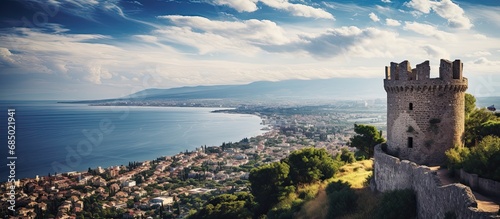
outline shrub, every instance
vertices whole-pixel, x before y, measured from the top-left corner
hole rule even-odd
[[[355,154],[347,149],[345,148],[344,147],[341,151],[341,155],[340,157],[341,161],[345,162],[346,163],[352,163],[356,161]]]
[[[376,210],[375,218],[386,219],[401,219],[412,218],[416,217],[416,198],[413,190],[407,189],[403,190],[395,190],[384,194],[380,203]]]
[[[463,164],[464,170],[470,173],[475,173],[483,177],[495,180],[500,182],[500,137],[486,136],[477,146],[471,149],[470,154],[464,161]]]
[[[456,147],[449,150],[445,152],[448,159],[448,167],[452,170],[463,168],[466,172],[477,174],[482,177],[500,181],[500,137],[486,136],[477,146],[470,148],[466,148]]]
[[[463,167],[463,163],[466,158],[467,160],[470,153],[469,149],[464,147],[457,146],[455,147],[450,149],[445,152],[446,157],[447,155],[448,164],[448,168],[453,171],[459,169]]]
[[[352,212],[356,209],[358,196],[357,195],[352,188],[350,184],[346,182],[339,181],[337,182],[333,182],[329,184],[325,190],[328,198],[329,203],[328,216],[327,218],[337,218]]]

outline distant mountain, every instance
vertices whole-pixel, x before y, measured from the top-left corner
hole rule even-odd
[[[335,78],[333,79],[301,80],[289,80],[273,82],[267,81],[261,81],[243,85],[224,85],[204,86],[184,87],[165,89],[146,89],[124,97],[112,99],[84,101],[78,101],[72,103],[101,103],[113,101],[135,100],[142,101],[151,101],[170,100],[174,101],[210,99],[229,100],[241,102],[248,101],[306,101],[345,100],[362,100],[380,98],[385,98],[386,94],[383,88],[383,79],[361,78]]]
[[[383,88],[383,80],[378,78],[336,78],[332,79],[304,80],[290,80],[274,82],[266,81],[261,81],[243,85],[225,85],[182,87],[166,89],[146,89],[124,97],[112,99],[81,101],[71,103],[86,103],[95,104],[106,103],[116,101],[160,101],[165,100],[169,101],[202,100],[229,100],[240,103],[260,101],[291,101],[307,103],[334,100],[364,100],[381,98],[385,100],[386,94]],[[484,107],[494,105],[500,108],[500,97],[477,97],[477,107]]]
[[[360,99],[381,98],[385,98],[385,92],[383,88],[383,81],[379,79],[340,78],[334,79],[308,80],[290,80],[274,82],[264,81],[256,82],[244,85],[225,85],[207,86],[185,87],[166,89],[147,89],[130,95],[124,98],[134,99],[138,98],[150,100],[161,99],[239,99],[243,98],[248,99],[309,99],[313,98],[320,99]]]

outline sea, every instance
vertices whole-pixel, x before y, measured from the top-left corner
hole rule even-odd
[[[157,107],[133,106],[91,106],[83,104],[65,104],[54,101],[0,101],[0,135],[0,156],[1,169],[0,182],[6,181],[11,172],[8,164],[15,163],[15,178],[19,179],[73,171],[84,171],[90,168],[126,165],[130,162],[151,160],[164,156],[170,156],[187,150],[191,151],[202,146],[218,146],[225,142],[236,142],[246,137],[253,137],[264,133],[261,117],[253,115],[214,113],[210,112],[219,108]],[[9,109],[15,109],[14,119],[15,133],[9,131]],[[9,150],[8,136],[15,135],[15,148]]]

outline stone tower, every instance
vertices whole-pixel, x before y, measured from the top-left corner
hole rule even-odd
[[[438,165],[446,163],[445,151],[457,145],[463,145],[461,140],[464,129],[464,106],[465,92],[468,86],[468,80],[462,76],[463,63],[459,60],[451,61],[440,59],[439,78],[430,78],[430,71],[429,60],[419,64],[413,70],[407,60],[398,64],[391,62],[390,66],[385,68],[385,74],[384,87],[387,93],[387,152],[400,158],[412,161],[418,164],[429,165]]]

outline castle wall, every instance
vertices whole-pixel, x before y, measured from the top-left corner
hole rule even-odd
[[[500,218],[499,216],[484,212],[480,212],[477,208],[477,203],[473,194],[469,187],[461,184],[452,184],[444,186],[441,184],[435,172],[430,170],[427,166],[418,166],[416,163],[394,157],[387,154],[382,151],[380,145],[376,145],[374,152],[375,161],[374,166],[374,185],[377,190],[383,192],[399,189],[411,189],[415,191],[417,202],[417,210],[418,218],[445,218],[446,213],[454,213],[458,219],[495,218]]]
[[[464,107],[465,91],[467,87],[467,79],[461,77],[462,63],[458,60],[452,63],[442,59],[440,74],[444,78],[429,78],[430,70],[428,61],[420,64],[412,70],[407,60],[399,64],[391,63],[390,68],[386,68],[386,78],[384,82],[384,87],[387,93],[387,132],[389,152],[403,159],[407,159],[420,164],[433,165],[438,165],[445,162],[444,152],[448,149],[462,144],[461,139],[464,128]]]
[[[500,182],[484,178],[479,177],[477,174],[473,174],[465,172],[463,169],[460,169],[460,181],[465,184],[469,186],[473,189],[476,190],[476,189],[484,193],[485,194],[489,194],[493,195],[498,196],[500,197]]]

